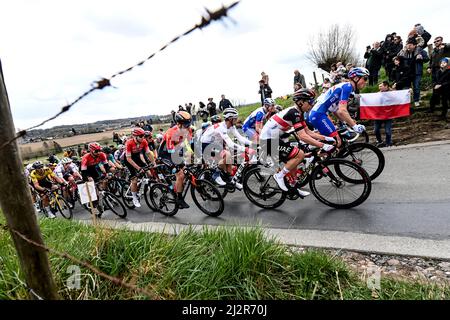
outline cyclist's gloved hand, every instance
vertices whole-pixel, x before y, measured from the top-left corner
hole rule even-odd
[[[245,150],[245,153],[249,154],[250,156],[256,154],[256,150],[252,149],[247,147]]]
[[[337,141],[332,137],[325,136],[325,140],[329,142],[335,143]]]
[[[355,132],[360,133],[364,132],[366,129],[364,125],[356,124],[351,128],[355,131]]]
[[[329,152],[333,150],[334,148],[334,146],[333,145],[325,144],[324,144],[322,148],[322,150],[323,150],[327,152]]]

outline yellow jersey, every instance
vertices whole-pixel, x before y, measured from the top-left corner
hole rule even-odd
[[[52,178],[56,177],[56,176],[52,170],[46,167],[43,168],[43,173],[41,174],[38,173],[37,170],[33,170],[30,174],[30,178],[33,183],[38,182],[47,178]]]

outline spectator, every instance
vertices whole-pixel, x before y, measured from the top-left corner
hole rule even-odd
[[[439,71],[440,67],[440,61],[445,57],[449,57],[450,55],[450,44],[444,43],[443,42],[443,36],[439,36],[435,38],[434,43],[435,46],[431,53],[430,61],[429,66],[427,69],[428,73],[432,73],[432,80],[433,84],[435,84],[437,80],[437,72]]]
[[[147,121],[143,124],[142,128],[144,131],[148,131],[153,132],[153,128]]]
[[[178,108],[178,112],[181,111],[186,111],[181,104],[180,106],[179,104]]]
[[[199,103],[198,116],[203,122],[207,122],[208,120],[208,112],[205,104],[201,101]]]
[[[194,124],[196,123],[197,119],[197,113],[196,106],[191,103],[189,103],[190,109],[192,113],[191,112],[192,118],[192,120]]]
[[[192,115],[191,111],[192,107],[192,103],[185,103],[185,108],[186,112],[187,112],[191,115]]]
[[[119,134],[117,132],[113,132],[113,142],[114,142],[118,145],[119,145],[121,141],[120,142]]]
[[[383,51],[381,47],[379,42],[375,42],[373,45],[373,48],[370,49],[370,46],[367,46],[366,51],[365,55],[364,53],[364,58],[368,60],[367,61],[366,66],[370,73],[369,80],[369,85],[372,86],[378,82],[378,75],[382,65]]]
[[[294,86],[294,92],[302,88],[303,88],[301,84],[302,83],[295,83]]]
[[[391,34],[387,34],[384,42],[382,46],[383,57],[382,61],[382,65],[384,66],[386,73],[386,74],[389,78],[389,75],[392,69],[393,65],[393,61],[392,59],[393,57],[389,59],[390,52],[392,47],[393,47],[394,40]]]
[[[374,120],[374,131],[376,138],[377,142],[376,146],[380,148],[383,147],[391,147],[392,145],[392,124],[393,120],[392,119],[388,119],[386,120]],[[386,92],[390,91],[389,82],[385,81],[384,81],[383,82],[379,84],[379,92]],[[386,138],[384,142],[382,141],[381,136],[381,127],[384,125],[385,134]]]
[[[175,115],[176,113],[173,109],[171,112],[171,123],[170,127],[172,127],[176,124]]]
[[[261,72],[261,78],[262,76],[261,80],[263,80],[265,84],[269,85],[269,77],[265,72]]]
[[[78,145],[77,151],[77,155],[80,159],[82,155],[82,149],[83,151],[82,145]]]
[[[389,78],[389,81],[393,82],[394,80],[393,70],[394,66],[394,60],[393,60],[402,49],[403,47],[402,40],[400,36],[395,36],[397,37],[394,37],[392,42],[388,49],[389,50],[385,52],[385,66],[386,74]]]
[[[302,87],[302,88],[306,88],[306,84],[304,75],[303,75],[298,71],[300,70],[295,70],[294,73],[294,86],[296,83],[300,83]]]
[[[324,78],[324,81],[322,85],[322,93],[326,92],[331,86],[331,82],[329,78]]]
[[[428,46],[428,42],[431,38],[431,34],[426,31],[423,26],[419,23],[415,25],[415,30],[420,37],[423,38],[424,42],[424,44],[420,47],[423,49],[424,49]]]
[[[441,100],[442,109],[441,118],[442,120],[446,121],[447,117],[449,98],[450,100],[450,69],[448,63],[450,59],[446,57],[442,59],[441,58],[440,69],[437,73],[437,79],[435,85],[434,83],[433,92],[430,102],[430,113],[434,112],[435,105],[439,102],[439,97]]]
[[[330,67],[331,71],[330,69],[330,79],[333,84],[336,83],[336,78],[338,77],[337,68],[336,64],[333,63]]]
[[[221,96],[221,101],[219,103],[219,108],[222,113],[223,111],[223,110],[229,107],[233,107],[233,106],[229,100],[225,98],[225,96],[223,93]]]
[[[210,117],[211,117],[217,114],[216,105],[216,104],[217,103],[213,102],[213,98],[208,98],[207,110],[208,110]]]
[[[263,106],[264,99],[267,98],[271,98],[272,96],[272,90],[268,84],[264,84],[266,83],[262,80],[260,80],[259,83],[259,88],[260,88],[258,92],[260,95],[261,99],[261,103]]]
[[[417,47],[418,46],[422,48],[424,48],[423,47],[425,43],[424,39],[419,35],[415,29],[414,29],[410,31],[408,35],[408,40],[411,39],[415,39],[417,43]]]
[[[423,68],[423,63],[430,61],[425,50],[417,46],[417,42],[415,38],[409,38],[406,45],[406,48],[400,51],[398,55],[402,58],[401,61],[403,64],[409,68],[409,77],[408,84],[413,84],[414,107],[418,107],[420,104],[420,84],[422,76]]]
[[[394,62],[394,66],[391,73],[392,73],[394,83],[392,87],[397,90],[402,90],[409,87],[409,68],[403,64],[401,62],[401,57],[396,56],[393,60]]]

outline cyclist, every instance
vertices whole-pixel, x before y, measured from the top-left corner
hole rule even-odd
[[[105,154],[107,158],[107,163],[105,164],[105,168],[107,172],[111,172],[113,174],[118,170],[124,169],[123,168],[123,166],[114,158],[113,153],[110,147],[104,147],[102,150]]]
[[[53,172],[60,178],[64,180],[66,183],[76,187],[76,180],[82,180],[82,177],[78,170],[78,167],[74,164],[72,159],[67,157],[66,157],[62,159],[61,160],[54,170]],[[66,199],[69,199],[67,190],[66,188],[63,190],[63,194]]]
[[[98,182],[102,174],[106,176],[107,172],[104,166],[107,162],[107,157],[102,151],[101,145],[96,142],[91,142],[88,146],[89,153],[85,154],[82,158],[81,163],[81,174],[84,181],[91,181]]]
[[[174,114],[174,119],[176,124],[167,130],[159,147],[158,152],[159,158],[170,161],[175,167],[176,172],[175,173],[176,178],[175,187],[175,191],[177,195],[177,202],[180,209],[190,208],[189,206],[184,200],[182,195],[185,176],[183,170],[181,170],[184,166],[184,162],[183,158],[184,154],[183,148],[186,147],[185,140],[191,141],[193,133],[191,127],[191,115],[184,111],[179,111]]]
[[[210,126],[201,137],[203,155],[205,158],[205,150],[207,150],[206,155],[212,154],[212,148],[215,146],[222,150],[220,153],[219,167],[225,175],[227,180],[231,185],[235,185],[237,189],[241,190],[243,185],[231,178],[233,169],[232,158],[230,150],[236,150],[241,152],[245,152],[251,155],[256,153],[255,150],[248,148],[253,143],[241,135],[240,135],[235,126],[238,118],[238,112],[234,107],[230,107],[223,110],[224,121]],[[216,183],[222,186],[226,184],[220,177],[220,171],[216,171],[213,176]],[[234,143],[230,136],[231,133],[244,146]],[[222,148],[224,145],[229,148]]]
[[[50,168],[44,166],[43,162],[37,161],[32,166],[33,169],[30,174],[30,178],[34,188],[39,194],[42,200],[44,212],[47,216],[52,219],[56,217],[49,207],[49,201],[47,191],[54,190],[58,188],[54,182],[56,182],[62,185],[67,183],[63,179],[56,176]]]
[[[153,154],[154,159],[158,158],[157,157],[156,143],[154,139],[153,140],[152,132],[150,131],[145,131],[145,138],[148,144],[150,150]],[[143,153],[144,157],[148,164],[149,163],[151,162],[146,155],[144,151]]]
[[[245,134],[248,138],[248,139],[256,142],[262,129],[264,120],[268,114],[272,114],[275,110],[275,101],[271,98],[265,98],[263,102],[263,106],[258,108],[251,113],[245,120],[243,124],[242,129]]]
[[[319,147],[326,151],[330,151],[334,148],[332,145],[323,143],[315,139],[330,141],[334,141],[334,139],[315,133],[308,129],[304,119],[304,113],[311,109],[315,97],[315,93],[312,89],[303,88],[298,90],[293,94],[293,98],[295,105],[280,112],[272,116],[264,126],[261,132],[260,143],[263,150],[270,156],[277,158],[281,162],[286,163],[282,170],[273,176],[279,187],[284,191],[289,191],[284,182],[284,178],[288,172],[295,173],[297,167],[304,158],[304,152],[297,147],[292,146],[284,137],[289,130],[293,128],[298,138],[306,143]],[[300,196],[304,197],[309,195],[309,192],[297,189]],[[276,146],[278,150],[275,150]]]
[[[327,114],[329,112],[334,113],[337,117],[340,120],[347,123],[356,133],[362,133],[365,129],[365,125],[357,124],[354,119],[352,119],[347,109],[348,102],[350,95],[356,92],[357,94],[366,84],[369,76],[369,72],[366,68],[360,67],[355,67],[350,70],[348,74],[349,80],[335,85],[323,94],[319,96],[314,106],[309,113],[309,122],[323,135],[336,138],[338,142],[338,148],[341,144],[341,140],[333,123]]]
[[[124,163],[125,155],[125,146],[123,144],[119,144],[121,145],[118,145],[117,149],[114,153],[114,157],[116,161],[120,162],[122,164]]]
[[[145,138],[145,131],[141,128],[137,128],[133,129],[132,134],[132,138],[128,139],[125,145],[126,152],[125,163],[130,172],[131,184],[132,199],[134,206],[138,208],[141,207],[139,198],[137,194],[138,190],[137,183],[137,174],[143,172],[142,168],[148,165],[144,157],[144,152],[150,161],[153,165],[155,161],[153,154],[150,150],[147,142]]]

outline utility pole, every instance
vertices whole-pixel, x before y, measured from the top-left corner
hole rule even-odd
[[[17,142],[15,141],[0,150],[0,206],[5,217],[9,227],[19,232],[29,239],[39,244],[44,245],[43,239],[38,224],[27,182],[23,174],[23,167]],[[21,267],[29,290],[31,299],[59,299],[57,292],[55,283],[52,276],[46,251],[25,241],[15,233],[11,231],[11,235],[19,258]],[[15,136],[15,130],[11,112],[2,69],[1,60],[0,62],[0,146]]]

